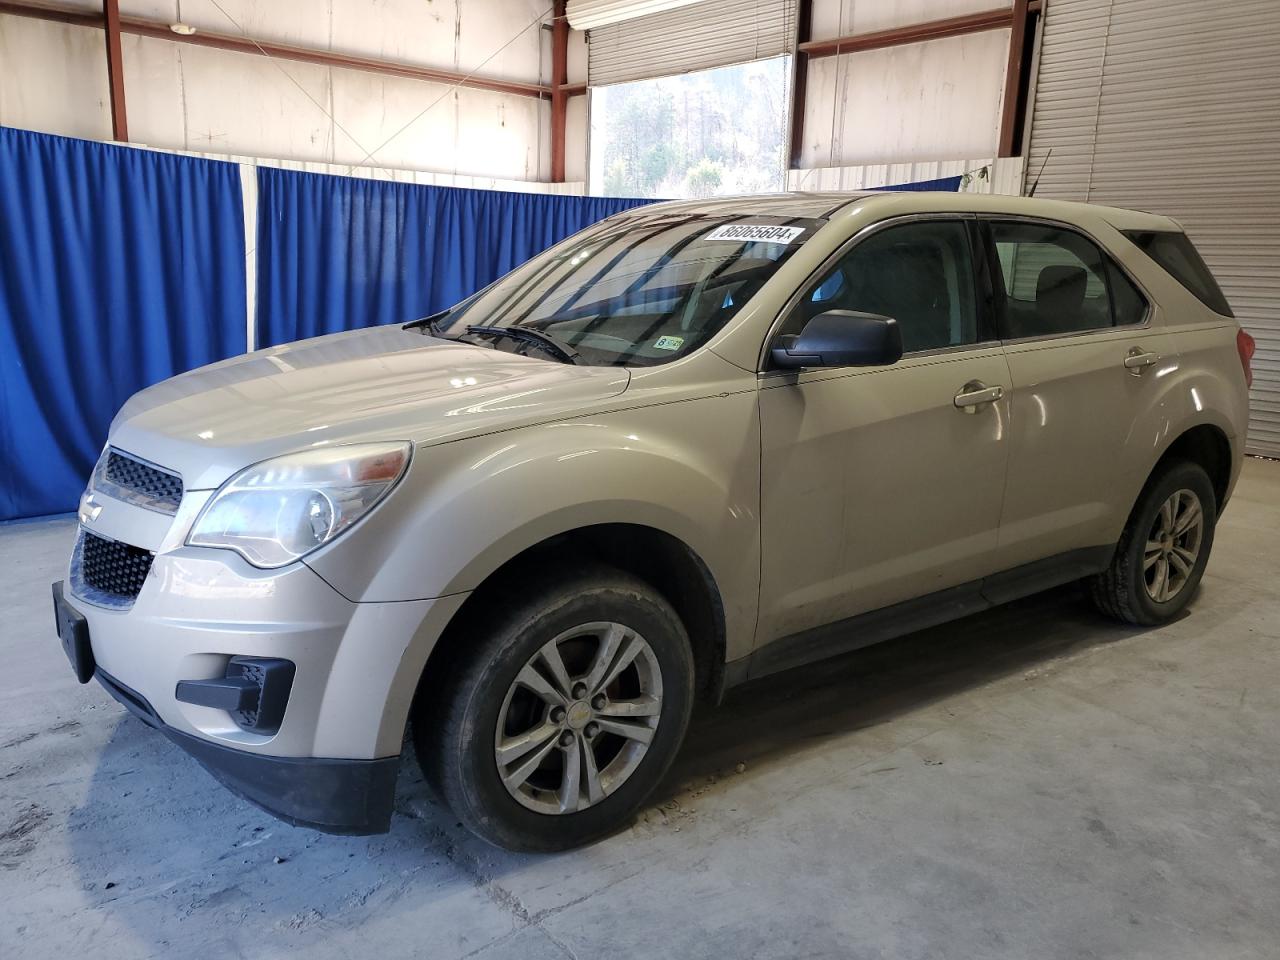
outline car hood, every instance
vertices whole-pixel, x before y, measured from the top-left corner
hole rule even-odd
[[[263,350],[190,371],[141,391],[126,403],[113,422],[109,441],[113,446],[180,473],[188,490],[211,489],[250,463],[314,446],[375,440],[411,440],[421,446],[571,416],[626,390],[630,374],[622,368],[577,366],[424,336],[420,330],[394,325],[342,333]]]

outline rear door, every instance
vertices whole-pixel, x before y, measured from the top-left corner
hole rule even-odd
[[[799,297],[774,337],[799,332],[812,316],[837,308],[892,316],[901,326],[906,355],[889,366],[766,372],[761,375],[762,480],[761,485],[762,575],[760,642],[765,643],[889,605],[980,579],[994,564],[1006,464],[1009,373],[986,306],[984,275],[975,270],[976,220],[956,217],[890,222],[872,229],[829,263]],[[956,404],[968,394],[975,398],[967,407]]]
[[[995,275],[997,321],[1013,383],[1008,427],[1009,469],[1000,532],[999,569],[1115,543],[1131,508],[1131,493],[1121,490],[1120,477],[1133,475],[1134,458],[1152,462],[1161,438],[1133,435],[1137,419],[1158,393],[1158,380],[1175,362],[1172,336],[1154,324],[1151,303],[1132,278],[1092,239],[1067,225],[1039,221],[990,219],[984,224]]]

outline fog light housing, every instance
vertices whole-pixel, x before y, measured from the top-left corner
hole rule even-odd
[[[296,669],[294,662],[284,659],[236,656],[228,662],[224,676],[220,678],[180,681],[175,688],[175,698],[181,702],[227,711],[238,726],[247,731],[264,735],[275,735],[282,723]]]

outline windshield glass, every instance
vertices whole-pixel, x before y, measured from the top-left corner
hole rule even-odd
[[[436,334],[491,345],[495,348],[542,358],[598,365],[645,366],[669,362],[700,347],[728,322],[792,254],[825,220],[741,215],[638,212],[603,222],[548,250],[431,322]]]

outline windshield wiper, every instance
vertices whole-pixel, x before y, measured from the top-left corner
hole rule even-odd
[[[568,363],[577,364],[581,362],[580,356],[573,348],[544,332],[530,327],[511,327],[480,325],[473,324],[466,327],[466,333],[502,337],[525,342],[539,347]]]
[[[454,309],[450,308],[409,322],[404,324],[402,329],[421,329],[438,338],[449,339],[443,332],[440,322],[452,313]]]

